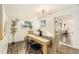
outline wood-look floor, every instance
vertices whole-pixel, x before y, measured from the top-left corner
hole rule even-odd
[[[23,53],[24,55],[25,51],[25,42],[23,41],[18,41],[20,42],[15,42],[13,45],[12,43],[8,44],[8,46],[7,53],[10,54],[22,54]]]
[[[19,41],[21,42],[15,42],[14,46],[13,44],[8,44],[8,46],[7,53],[10,54],[28,54],[28,50],[26,53],[26,46],[24,41]],[[74,48],[63,45],[60,45],[59,49],[58,54],[78,54],[79,52],[79,50]],[[53,46],[48,49],[48,54],[53,54]],[[32,54],[34,54],[33,52]]]

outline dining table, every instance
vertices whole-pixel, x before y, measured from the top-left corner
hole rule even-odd
[[[44,36],[40,36],[35,34],[27,34],[27,38],[29,38],[27,39],[32,38],[30,39],[42,45],[42,48],[43,54],[47,54],[48,52],[48,48],[52,45],[53,39],[53,37],[46,36],[42,35]]]

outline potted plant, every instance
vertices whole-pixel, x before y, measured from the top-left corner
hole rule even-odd
[[[18,20],[17,18],[16,20],[12,20],[11,23],[11,33],[13,37],[13,41],[12,44],[14,44],[14,38],[17,28],[16,27]]]

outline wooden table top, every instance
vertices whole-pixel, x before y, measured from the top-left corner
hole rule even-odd
[[[45,42],[45,43],[53,40],[53,37],[44,36],[40,36],[35,34],[27,34],[27,36],[29,36],[33,38],[35,38],[43,42]]]
[[[35,36],[43,38],[49,40],[53,40],[53,37],[45,36],[41,36],[34,34]]]

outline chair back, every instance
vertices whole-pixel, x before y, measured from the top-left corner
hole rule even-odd
[[[59,42],[61,38],[61,36],[60,32],[56,32],[58,33],[55,33],[53,45],[53,53],[58,53],[59,49]]]

